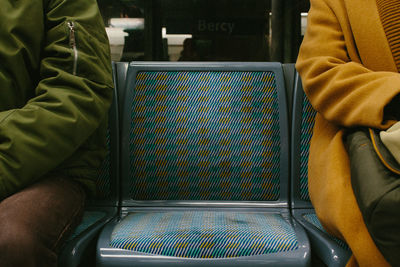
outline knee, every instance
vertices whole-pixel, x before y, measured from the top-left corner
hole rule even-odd
[[[3,261],[1,262],[9,262],[13,258],[17,258],[28,257],[30,256],[34,249],[35,238],[34,234],[21,224],[17,222],[13,222],[7,219],[7,220],[0,222],[0,256]]]
[[[0,222],[0,258],[1,266],[42,266],[43,260],[48,259],[51,251],[43,246],[43,240],[40,240],[38,232],[29,227],[29,223],[22,223],[7,219]]]

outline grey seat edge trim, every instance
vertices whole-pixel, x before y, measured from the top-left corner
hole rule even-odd
[[[309,237],[311,242],[311,250],[314,251],[327,266],[337,267],[346,265],[351,255],[351,250],[347,251],[338,245],[335,241],[330,238],[328,234],[323,232],[302,217],[305,214],[314,213],[313,209],[300,209],[296,211],[294,218],[296,220],[303,226]]]
[[[100,231],[105,225],[117,216],[116,211],[113,216],[107,215],[98,221],[76,237],[76,238],[68,242],[65,248],[64,247],[61,253],[60,253],[58,262],[60,267],[75,267],[79,265],[81,261],[84,254],[85,249],[93,239]]]

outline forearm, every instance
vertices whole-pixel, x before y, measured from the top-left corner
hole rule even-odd
[[[302,78],[305,92],[316,110],[327,120],[338,125],[347,127],[360,126],[366,126],[380,128],[386,128],[394,122],[386,119],[385,108],[400,91],[400,74],[393,72],[379,72],[370,70],[363,66],[360,59],[355,55],[351,36],[344,34],[343,29],[346,25],[340,24],[334,11],[327,3],[329,1],[314,0],[312,4],[307,32],[300,50],[299,56],[296,66]]]
[[[107,37],[97,7],[96,2],[92,0],[68,1],[55,0],[49,2],[45,15],[46,19],[45,24],[46,32],[41,54],[40,71],[40,77],[34,90],[34,95],[23,107],[0,112],[0,200],[38,179],[48,172],[54,169],[70,156],[94,133],[106,116],[112,97],[112,87],[111,64]],[[69,21],[74,21],[74,36],[76,43],[76,47],[71,47],[71,33],[68,27]],[[73,7],[79,4],[79,8]]]

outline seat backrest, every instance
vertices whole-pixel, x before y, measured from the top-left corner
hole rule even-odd
[[[154,63],[131,63],[128,69],[128,78],[122,116],[122,151],[121,164],[123,205],[175,205],[198,204],[210,205],[248,203],[260,202],[267,205],[288,207],[288,126],[285,91],[281,64],[277,63]]]
[[[308,185],[308,161],[310,141],[312,136],[316,112],[311,105],[304,93],[300,76],[296,73],[294,92],[292,129],[291,144],[291,190],[292,208],[311,208],[312,206],[309,198]]]
[[[98,191],[98,196],[94,199],[88,199],[88,206],[117,206],[119,201],[119,125],[118,96],[117,88],[118,86],[116,74],[116,68],[115,63],[112,64],[113,70],[113,78],[114,82],[113,99],[108,115],[108,126],[106,136],[107,154],[98,170],[98,177],[96,180],[96,184]]]

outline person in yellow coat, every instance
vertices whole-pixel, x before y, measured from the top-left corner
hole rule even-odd
[[[362,126],[385,130],[397,121],[388,111],[390,106],[396,105],[397,97],[400,92],[400,34],[400,1],[392,0],[311,0],[307,31],[300,49],[296,67],[300,74],[306,95],[317,112],[313,135],[310,148],[309,167],[309,187],[310,197],[320,221],[328,232],[346,241],[353,254],[346,266],[397,266],[400,262],[394,262],[387,251],[394,248],[378,247],[368,231],[355,197],[351,183],[349,159],[344,140],[347,131],[353,127]]]

